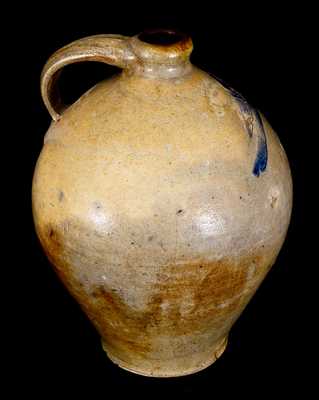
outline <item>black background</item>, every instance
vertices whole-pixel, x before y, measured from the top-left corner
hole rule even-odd
[[[53,392],[77,395],[89,391],[90,395],[106,398],[116,395],[166,394],[170,395],[203,394],[227,398],[230,393],[258,397],[262,394],[277,395],[307,391],[311,382],[308,354],[312,352],[307,336],[304,278],[300,275],[300,268],[307,268],[305,252],[308,224],[305,212],[307,203],[305,189],[311,178],[305,146],[305,101],[304,88],[310,84],[307,70],[310,54],[306,45],[313,36],[307,28],[310,11],[289,5],[289,9],[279,10],[277,6],[259,2],[245,8],[240,4],[235,8],[230,2],[223,10],[212,4],[210,9],[207,4],[185,3],[175,11],[161,3],[152,3],[147,9],[143,6],[112,5],[90,2],[85,4],[75,4],[67,10],[63,4],[19,6],[19,21],[15,15],[11,38],[15,44],[19,43],[19,56],[14,68],[21,72],[16,80],[15,103],[20,113],[13,121],[18,137],[15,133],[15,161],[11,163],[15,177],[11,193],[18,192],[20,239],[13,252],[15,281],[18,289],[11,302],[15,323],[11,328],[15,343],[10,349],[10,360],[16,389],[45,398]],[[145,28],[174,27],[191,35],[194,43],[193,63],[221,78],[245,96],[249,102],[261,110],[278,134],[290,161],[294,183],[294,206],[291,224],[286,241],[276,263],[257,293],[231,331],[229,343],[224,355],[214,364],[202,372],[186,377],[166,379],[147,378],[129,373],[112,364],[101,349],[99,336],[75,302],[59,282],[41,249],[34,232],[31,209],[31,184],[33,171],[50,119],[40,97],[39,80],[42,67],[53,51],[78,38],[99,33],[117,33],[132,36]],[[99,63],[82,63],[65,68],[60,81],[63,98],[69,104],[91,86],[119,70]],[[18,237],[15,229],[11,237]]]

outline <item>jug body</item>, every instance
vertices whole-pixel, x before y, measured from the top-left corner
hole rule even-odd
[[[229,331],[274,263],[286,236],[292,205],[292,182],[287,158],[276,134],[261,113],[250,106],[241,95],[191,64],[189,58],[192,48],[191,39],[168,32],[166,44],[150,43],[158,33],[144,34],[130,38],[117,35],[100,35],[80,40],[58,51],[48,62],[42,76],[42,95],[53,120],[45,136],[44,145],[36,166],[33,182],[33,212],[36,230],[43,248],[61,280],[83,309],[101,335],[103,347],[111,359],[121,367],[142,375],[165,377],[189,374],[207,367],[221,355],[226,345]],[[122,67],[121,73],[95,86],[68,108],[64,109],[56,94],[55,82],[61,68],[70,63],[85,60],[97,60]]]

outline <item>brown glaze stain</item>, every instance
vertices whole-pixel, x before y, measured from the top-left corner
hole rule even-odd
[[[50,225],[46,227],[45,231],[43,236],[40,236],[41,241],[45,241],[46,245],[49,245],[49,247],[45,249],[47,250],[47,255],[59,254],[61,250],[61,245],[60,241],[58,237],[58,233],[54,227]]]
[[[98,321],[98,329],[106,342],[118,351],[126,350],[130,352],[143,357],[152,349],[152,338],[163,333],[174,336],[185,335],[196,332],[201,333],[212,327],[221,328],[228,322],[241,307],[243,301],[247,300],[247,295],[244,291],[246,284],[247,267],[251,264],[246,260],[235,268],[231,264],[223,262],[211,263],[200,263],[201,269],[205,271],[203,280],[199,283],[195,276],[195,270],[199,268],[198,262],[175,266],[162,267],[171,278],[166,279],[165,274],[158,274],[158,282],[153,288],[154,293],[150,298],[143,311],[139,311],[127,305],[119,295],[105,286],[96,286],[91,294],[86,296],[87,312],[92,320]],[[181,306],[183,299],[192,293],[192,305],[185,310]],[[231,298],[236,298],[222,307],[218,306]],[[179,272],[185,270],[185,275]],[[194,270],[194,274],[189,273]]]
[[[43,232],[39,232],[39,237],[46,254],[55,271],[62,282],[74,297],[78,299],[78,295],[83,285],[75,280],[70,266],[66,260],[64,256],[64,252],[63,237],[58,228],[52,225],[49,225],[44,228]]]
[[[105,342],[119,353],[125,351],[143,356],[147,354],[151,348],[150,343],[146,340],[146,336],[144,332],[148,323],[148,317],[147,313],[141,313],[127,306],[118,294],[102,286],[96,286],[90,294],[86,294],[86,300],[87,305],[85,309],[89,317],[93,321]]]
[[[145,323],[143,316],[130,310],[116,293],[110,293],[101,286],[97,286],[92,293],[88,293],[84,288],[82,283],[77,280],[71,266],[67,260],[66,256],[67,252],[64,246],[64,239],[60,229],[51,225],[47,225],[43,231],[39,233],[40,240],[46,252],[47,257],[53,266],[55,271],[62,282],[76,300],[92,322],[104,340],[119,354],[122,352],[132,353],[141,355],[145,354],[150,350],[150,346],[140,338]],[[127,333],[123,328],[128,330]]]
[[[175,336],[184,335],[196,332],[202,333],[212,328],[221,329],[230,322],[246,300],[247,276],[249,267],[253,264],[258,267],[252,279],[259,282],[268,270],[261,256],[255,254],[242,260],[238,263],[224,260],[208,263],[204,261],[191,262],[180,265],[163,266],[160,273],[156,275],[156,283],[153,287],[153,293],[146,305],[144,310],[136,310],[125,303],[122,298],[115,290],[104,285],[97,285],[91,288],[90,294],[76,278],[67,260],[67,252],[63,244],[64,238],[61,229],[48,225],[40,236],[45,243],[44,248],[59,277],[81,306],[96,327],[103,339],[117,354],[121,354],[144,357],[151,351],[153,338],[160,334],[167,334]],[[183,306],[183,302],[188,298],[190,303]]]

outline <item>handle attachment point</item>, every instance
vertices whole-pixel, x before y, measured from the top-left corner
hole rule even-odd
[[[61,72],[62,68],[70,64],[86,61],[97,61],[116,66],[124,69],[128,68],[136,62],[136,57],[131,48],[128,39],[131,38],[121,35],[96,35],[77,40],[61,48],[50,57],[43,69],[41,76],[41,92],[43,100],[53,120],[55,121],[59,120],[65,107],[62,102],[58,90],[57,81]]]

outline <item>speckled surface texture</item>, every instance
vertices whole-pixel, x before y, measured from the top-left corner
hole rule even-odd
[[[103,347],[111,359],[125,369],[148,376],[178,376],[195,372],[211,364],[223,353],[229,331],[275,261],[286,235],[292,207],[292,182],[287,158],[277,136],[263,116],[243,103],[232,91],[188,62],[192,44],[190,38],[165,46],[147,44],[135,38],[101,35],[98,48],[107,49],[105,58],[99,53],[99,60],[123,67],[122,73],[95,86],[62,113],[53,101],[53,87],[56,71],[83,53],[82,59],[96,58],[91,40],[72,46],[51,60],[42,77],[42,94],[54,120],[45,136],[44,145],[36,167],[33,183],[33,210],[36,229],[42,245],[60,278],[91,320],[102,337]]]

